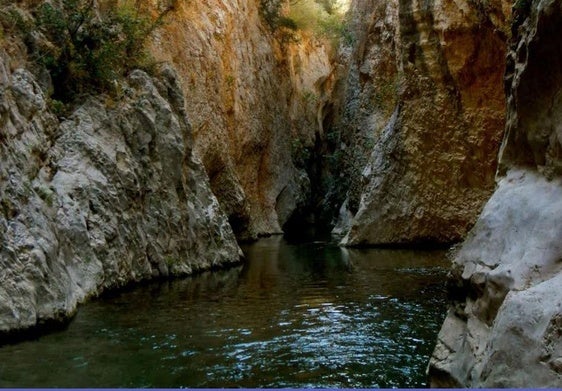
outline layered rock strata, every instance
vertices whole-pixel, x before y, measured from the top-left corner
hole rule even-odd
[[[357,0],[352,3],[355,41],[354,49],[349,51],[344,105],[334,126],[335,131],[341,133],[341,145],[346,161],[342,164],[347,171],[342,177],[348,187],[346,206],[341,212],[341,216],[354,216],[350,221],[341,220],[337,229],[345,235],[342,243],[346,245],[399,244],[422,242],[446,243],[461,240],[474,223],[483,205],[493,190],[498,150],[505,122],[505,100],[503,92],[508,17],[510,9],[507,1],[475,2],[471,1]]]
[[[75,311],[77,304],[106,290],[161,276],[183,275],[240,261],[240,251],[228,221],[211,191],[209,181],[203,167],[194,154],[192,132],[186,115],[184,99],[175,74],[171,68],[164,67],[156,80],[136,70],[119,87],[123,94],[117,98],[90,97],[68,117],[60,120],[49,110],[46,97],[32,74],[2,51],[0,59],[0,331],[17,330],[68,317]]]
[[[451,281],[452,305],[440,332],[429,370],[431,385],[442,387],[560,387],[562,383],[562,142],[562,93],[562,42],[558,38],[562,32],[562,3],[558,0],[516,2],[514,8],[513,38],[508,59],[506,86],[508,101],[506,136],[502,145],[498,188],[484,209],[477,223],[455,257]]]

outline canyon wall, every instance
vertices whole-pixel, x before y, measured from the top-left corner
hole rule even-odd
[[[133,71],[126,81],[118,81],[122,95],[116,100],[106,96],[86,98],[67,118],[58,118],[52,112],[49,101],[32,73],[25,68],[25,51],[17,39],[9,41],[4,37],[6,46],[0,54],[0,332],[12,331],[64,319],[75,312],[77,304],[108,289],[160,276],[181,275],[238,262],[241,253],[227,219],[211,191],[209,181],[202,165],[193,152],[193,138],[177,76],[171,68],[163,67],[156,79],[141,71]]]
[[[40,33],[27,31],[27,44],[13,30],[33,28],[31,10],[38,2],[21,1],[10,5],[1,16],[8,27],[0,36],[3,46],[0,58],[1,93],[0,98],[0,237],[3,241],[0,250],[0,331],[16,330],[69,317],[79,303],[106,290],[160,276],[183,275],[240,261],[241,254],[234,235],[243,240],[280,232],[285,224],[310,202],[311,182],[306,170],[311,150],[322,131],[322,112],[333,82],[328,46],[306,33],[273,28],[265,22],[259,1],[164,2],[146,0],[141,11],[165,15],[162,26],[154,30],[149,46],[159,64],[156,79],[141,71],[133,71],[126,80],[114,80],[114,94],[99,96],[93,90],[73,104],[72,113],[62,114],[52,97],[53,83],[47,72],[26,53],[30,44],[49,44]],[[98,1],[94,7],[117,7],[121,1]]]
[[[210,179],[212,188],[239,238],[249,239],[280,232],[291,217],[310,202],[311,181],[305,169],[316,140],[322,133],[320,117],[324,106],[330,95],[333,81],[330,54],[326,45],[303,32],[298,33],[272,29],[262,15],[262,3],[258,0],[214,0],[205,2],[177,2],[162,29],[158,30],[153,45],[153,51],[158,59],[172,63],[180,75],[186,98],[188,115],[193,125],[196,151],[201,157]]]
[[[429,372],[431,385],[438,387],[560,387],[562,380],[562,123],[562,3],[558,0],[518,1],[514,6],[513,38],[510,45],[506,77],[506,86],[508,107],[506,133],[501,150],[498,186],[466,240],[455,256],[450,285],[452,304],[439,335],[439,339],[431,360]]]
[[[510,2],[497,0],[484,2],[439,0],[429,1],[405,0],[384,1],[375,0],[355,0],[352,4],[351,29],[355,42],[344,54],[343,62],[348,65],[343,75],[346,80],[340,91],[345,99],[331,130],[339,140],[334,153],[341,155],[342,174],[335,179],[347,193],[335,231],[344,237],[342,243],[350,246],[379,244],[444,243],[457,241],[465,237],[493,190],[498,150],[505,122],[505,103],[503,83]]]

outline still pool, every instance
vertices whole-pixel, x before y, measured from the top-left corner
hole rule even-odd
[[[38,339],[0,348],[0,387],[212,387],[279,388],[422,387],[426,385],[425,370],[446,310],[444,284],[448,267],[445,251],[426,251],[367,249],[363,250],[342,249],[326,241],[291,243],[281,237],[271,237],[243,247],[248,260],[241,266],[223,271],[205,273],[191,278],[145,285],[93,301],[83,306],[66,330],[42,336]]]

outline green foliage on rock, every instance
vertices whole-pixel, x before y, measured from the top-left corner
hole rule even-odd
[[[47,103],[48,107],[53,114],[60,118],[65,116],[67,115],[69,111],[69,107],[65,103],[55,99],[48,99]]]
[[[44,185],[39,185],[34,188],[35,191],[44,202],[49,206],[53,206],[53,204],[54,194],[52,190]]]
[[[280,27],[295,31],[298,30],[299,26],[295,20],[289,17],[279,16],[277,19],[277,26]]]
[[[261,11],[262,15],[272,29],[279,30],[289,33],[299,30],[308,32],[318,37],[334,40],[336,44],[342,37],[347,43],[352,39],[346,25],[344,8],[338,0],[261,0]]]
[[[144,46],[154,29],[162,24],[163,18],[171,8],[167,9],[157,17],[153,17],[139,9],[138,5],[123,3],[119,5],[100,7],[97,0],[56,0],[39,2],[29,13],[21,10],[14,5],[0,10],[0,21],[3,28],[19,34],[27,45],[30,57],[35,63],[49,72],[54,90],[52,96],[54,100],[66,103],[73,102],[82,94],[114,92],[118,79],[131,70],[137,68],[148,70],[154,63]]]
[[[13,5],[9,4],[2,4],[0,1],[0,28],[3,30],[2,35],[6,35],[7,32],[16,32],[23,31],[30,32],[33,28],[33,24],[30,20],[26,20],[22,12],[18,8]]]
[[[54,98],[63,102],[72,101],[76,96],[86,92],[104,92],[111,91],[116,80],[126,72],[134,68],[142,67],[148,63],[148,56],[144,48],[145,42],[158,23],[131,7],[121,7],[102,12],[95,8],[94,0],[63,0],[58,4],[44,2],[36,10],[36,28],[47,39],[48,44],[42,45],[34,51],[35,60],[47,68],[52,78],[54,89]]]

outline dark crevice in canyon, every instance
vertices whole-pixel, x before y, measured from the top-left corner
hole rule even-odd
[[[334,140],[330,140],[333,131],[335,112],[338,109],[332,101],[320,106],[318,118],[320,130],[315,132],[313,145],[309,148],[309,155],[304,163],[304,167],[310,182],[310,193],[303,205],[294,211],[289,219],[283,226],[283,231],[287,237],[297,237],[303,232],[315,232],[322,237],[329,237],[334,226],[338,208],[343,199],[336,195],[334,180],[340,173],[335,163],[334,155],[338,149]]]

